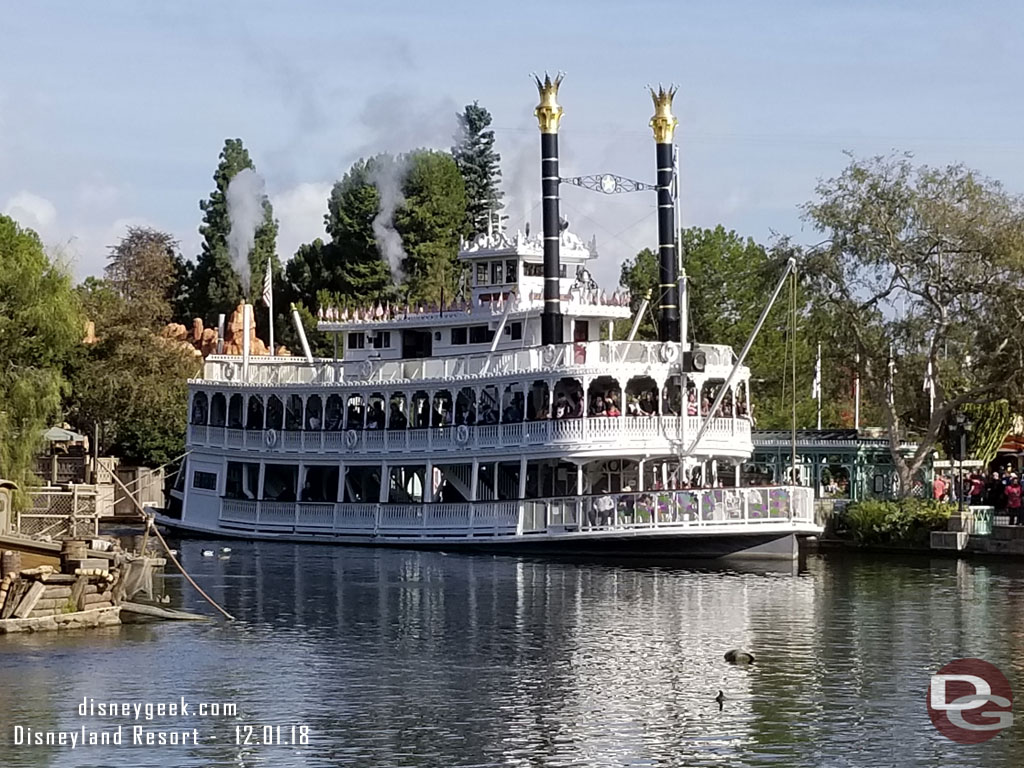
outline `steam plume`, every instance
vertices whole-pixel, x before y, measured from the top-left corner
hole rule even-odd
[[[256,231],[264,220],[265,182],[253,169],[246,168],[239,171],[231,180],[225,194],[230,227],[227,241],[231,263],[237,274],[245,297],[249,297],[251,272],[249,262],[249,255],[254,246]]]
[[[378,191],[379,203],[378,212],[372,223],[375,240],[380,252],[388,262],[394,283],[398,286],[404,278],[403,262],[406,257],[401,236],[395,227],[394,216],[398,208],[405,202],[402,187],[407,170],[407,161],[401,157],[396,159],[386,155],[381,155],[374,159],[369,168],[369,180]]]

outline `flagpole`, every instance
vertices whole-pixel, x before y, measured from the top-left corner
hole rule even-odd
[[[269,322],[269,341],[270,355],[274,356],[276,352],[274,333],[274,316],[273,301],[272,278],[272,261],[268,258],[264,282],[263,298],[264,302],[268,308]]]
[[[860,427],[860,403],[861,395],[860,372],[860,355],[858,350],[855,356],[855,366],[856,366],[854,382],[854,428],[859,431]]]
[[[819,342],[817,346],[817,353],[815,369],[814,392],[816,401],[817,421],[817,429],[821,431],[822,427],[821,394],[822,394],[821,367],[821,343]]]

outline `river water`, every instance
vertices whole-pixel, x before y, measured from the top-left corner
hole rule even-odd
[[[734,570],[674,564],[655,567],[304,545],[221,543],[234,549],[227,559],[200,555],[209,542],[183,542],[182,559],[201,584],[239,620],[233,623],[164,623],[68,633],[0,637],[0,766],[7,768],[402,766],[968,766],[991,768],[1024,765],[1024,722],[983,744],[962,747],[936,732],[925,709],[929,676],[953,658],[980,657],[1000,666],[1017,692],[1024,691],[1024,564],[922,558],[812,557],[801,567]],[[122,746],[17,746],[13,738],[18,725],[39,731],[124,729]],[[83,701],[152,704],[182,700],[191,707],[188,717],[80,716]],[[152,733],[197,729],[200,745],[130,745],[135,724]],[[185,609],[208,610],[180,578],[166,578],[166,589]],[[758,663],[746,669],[725,664],[722,653],[734,647],[751,649]],[[237,706],[238,715],[196,717],[198,704]],[[714,699],[720,689],[727,697],[721,709]]]

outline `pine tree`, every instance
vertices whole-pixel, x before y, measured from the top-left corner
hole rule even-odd
[[[303,255],[318,264],[322,270],[321,275],[315,275],[319,284],[307,287],[307,295],[315,295],[316,290],[325,288],[343,297],[350,297],[359,304],[385,296],[393,287],[389,268],[378,251],[372,228],[373,219],[377,215],[379,199],[377,192],[370,180],[374,163],[385,161],[379,157],[357,160],[340,181],[334,184],[329,198],[325,225],[332,242]]]
[[[493,120],[487,109],[475,102],[466,106],[463,112],[457,115],[460,128],[456,138],[457,144],[452,149],[452,155],[465,184],[466,210],[463,233],[469,237],[488,231],[488,217],[496,215],[502,207],[500,156],[494,149],[494,130],[486,130]]]
[[[209,324],[220,313],[228,313],[243,299],[241,283],[231,263],[227,242],[231,226],[227,209],[226,192],[231,179],[244,168],[256,169],[240,139],[227,139],[220,155],[220,162],[214,175],[215,188],[207,199],[199,202],[204,215],[200,233],[203,237],[203,247],[192,276],[193,294],[190,302],[192,311]],[[248,295],[243,298],[257,305],[257,324],[261,329],[266,328],[265,308],[260,312],[260,299],[267,262],[271,260],[274,277],[281,275],[281,265],[275,253],[277,226],[269,199],[264,199],[264,223],[257,229],[254,247],[249,255],[250,285]]]
[[[416,150],[403,158],[407,172],[403,188],[406,201],[396,217],[396,225],[402,237],[407,256],[405,260],[406,286],[411,299],[436,304],[453,299],[458,279],[459,270],[457,259],[460,234],[466,214],[466,198],[464,181],[453,159],[445,153],[429,150]]]

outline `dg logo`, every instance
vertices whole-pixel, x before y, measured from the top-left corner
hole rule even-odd
[[[937,730],[949,739],[962,744],[976,744],[989,740],[1013,723],[1012,705],[1013,695],[1009,681],[997,667],[981,659],[969,658],[954,660],[931,676],[928,692],[928,713]]]

